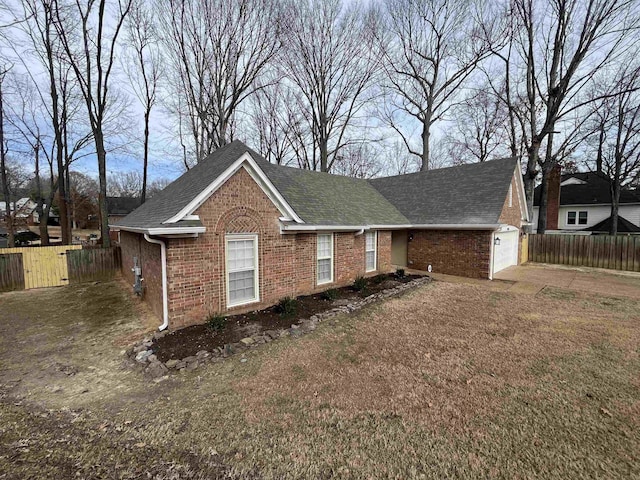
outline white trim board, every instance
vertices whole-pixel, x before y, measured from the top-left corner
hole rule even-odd
[[[191,215],[214,193],[241,168],[245,169],[281,213],[285,217],[299,223],[304,223],[287,202],[260,168],[248,152],[246,152],[240,157],[191,201],[176,214],[162,223],[167,224],[175,223]]]

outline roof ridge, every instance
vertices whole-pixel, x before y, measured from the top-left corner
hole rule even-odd
[[[367,179],[369,181],[374,181],[384,179],[404,177],[416,175],[423,175],[435,172],[449,171],[455,169],[463,169],[471,167],[474,168],[491,163],[512,160],[514,163],[519,161],[517,157],[501,157],[499,158],[492,159],[482,162],[477,162],[454,165],[421,171],[405,173],[403,174],[392,175]]]

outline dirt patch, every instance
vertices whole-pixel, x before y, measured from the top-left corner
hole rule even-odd
[[[357,289],[353,286],[343,287],[312,295],[297,297],[290,305],[291,311],[285,311],[284,305],[277,305],[258,311],[246,314],[226,316],[223,328],[214,328],[206,324],[185,327],[156,340],[152,349],[160,361],[165,362],[172,359],[182,359],[193,355],[202,350],[211,351],[226,344],[234,343],[254,334],[289,327],[297,321],[328,310],[340,304],[355,302],[364,297],[398,285],[407,283],[422,276],[416,275],[406,275],[400,276],[390,273],[364,279],[364,283]]]
[[[178,448],[161,451],[145,442],[143,426],[130,426],[107,421],[100,421],[83,411],[49,411],[19,403],[10,403],[0,398],[0,473],[0,478],[7,479],[43,478],[124,479],[154,478],[159,479],[195,479],[228,478],[229,467],[224,463],[219,455],[211,455],[203,458]]]

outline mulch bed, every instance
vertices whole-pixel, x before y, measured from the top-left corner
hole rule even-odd
[[[406,275],[399,277],[392,273],[366,278],[366,288],[360,291],[355,290],[353,286],[331,289],[331,299],[326,292],[296,298],[294,314],[283,314],[278,305],[273,306],[266,309],[245,314],[227,316],[224,327],[216,331],[205,324],[186,327],[154,340],[153,350],[160,361],[165,362],[172,359],[182,359],[193,355],[202,350],[211,351],[226,344],[237,342],[246,337],[262,332],[290,327],[294,323],[301,319],[323,312],[341,304],[346,300],[356,300],[395,286],[406,283],[421,277],[417,275]]]

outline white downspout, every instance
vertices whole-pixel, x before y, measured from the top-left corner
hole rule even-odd
[[[159,332],[165,330],[168,326],[169,322],[168,305],[167,282],[166,255],[166,245],[164,241],[158,239],[154,239],[150,238],[148,234],[144,234],[144,238],[150,243],[161,245],[162,281],[163,301],[163,322],[158,328]]]
[[[355,236],[358,236],[363,234],[365,230],[365,228],[363,228],[361,229],[356,232],[355,231]]]

